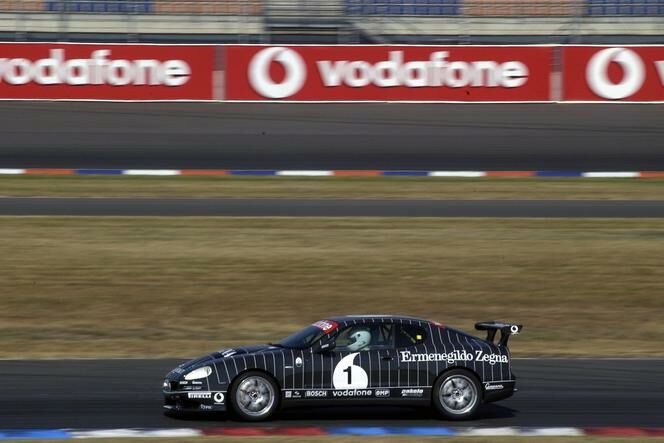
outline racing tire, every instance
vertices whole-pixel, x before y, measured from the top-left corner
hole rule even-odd
[[[280,401],[280,391],[275,381],[268,375],[262,372],[256,371],[249,371],[239,376],[233,383],[230,390],[230,397],[229,401],[235,414],[243,421],[262,421],[267,420],[273,416],[279,407]]]
[[[452,420],[466,420],[473,417],[482,403],[482,392],[480,383],[476,376],[470,371],[463,369],[454,369],[444,373],[439,377],[434,385],[432,392],[432,401],[436,410],[446,418]]]

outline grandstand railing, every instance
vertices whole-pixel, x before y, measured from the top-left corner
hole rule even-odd
[[[546,35],[551,34],[582,35],[586,32],[627,35],[643,31],[664,36],[664,0],[40,0],[0,0],[0,34],[7,39],[23,39],[32,34],[58,34],[61,39],[83,34],[108,36],[113,34],[120,40],[139,40],[145,35],[197,35],[203,41],[271,42],[279,35],[302,36],[297,42],[306,42],[306,35],[323,34],[338,36],[340,41],[348,41],[348,36],[382,43],[389,42],[389,35],[407,35],[413,37],[420,35],[519,34]]]

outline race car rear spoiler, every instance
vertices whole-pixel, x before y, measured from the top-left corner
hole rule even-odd
[[[522,329],[523,325],[505,323],[496,321],[486,321],[482,322],[475,323],[475,329],[481,331],[487,331],[486,341],[494,342],[497,331],[501,331],[500,339],[498,343],[501,346],[507,346],[507,343],[510,336],[519,334]]]

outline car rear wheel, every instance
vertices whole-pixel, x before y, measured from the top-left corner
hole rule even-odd
[[[463,369],[454,369],[442,374],[435,383],[432,395],[433,404],[440,413],[448,419],[457,420],[462,420],[472,418],[481,404],[481,388],[478,380],[471,372]]]
[[[260,421],[269,419],[276,411],[278,407],[280,398],[280,392],[275,382],[267,375],[260,372],[252,371],[241,375],[233,384],[231,391],[231,402],[234,410],[241,419],[248,421]]]

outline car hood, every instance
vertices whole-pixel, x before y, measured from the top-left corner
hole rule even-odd
[[[278,347],[267,344],[261,344],[259,345],[245,346],[234,348],[223,349],[198,358],[187,361],[179,365],[168,374],[167,378],[172,379],[176,379],[191,371],[214,361],[238,356],[255,354],[267,351],[278,350]]]

